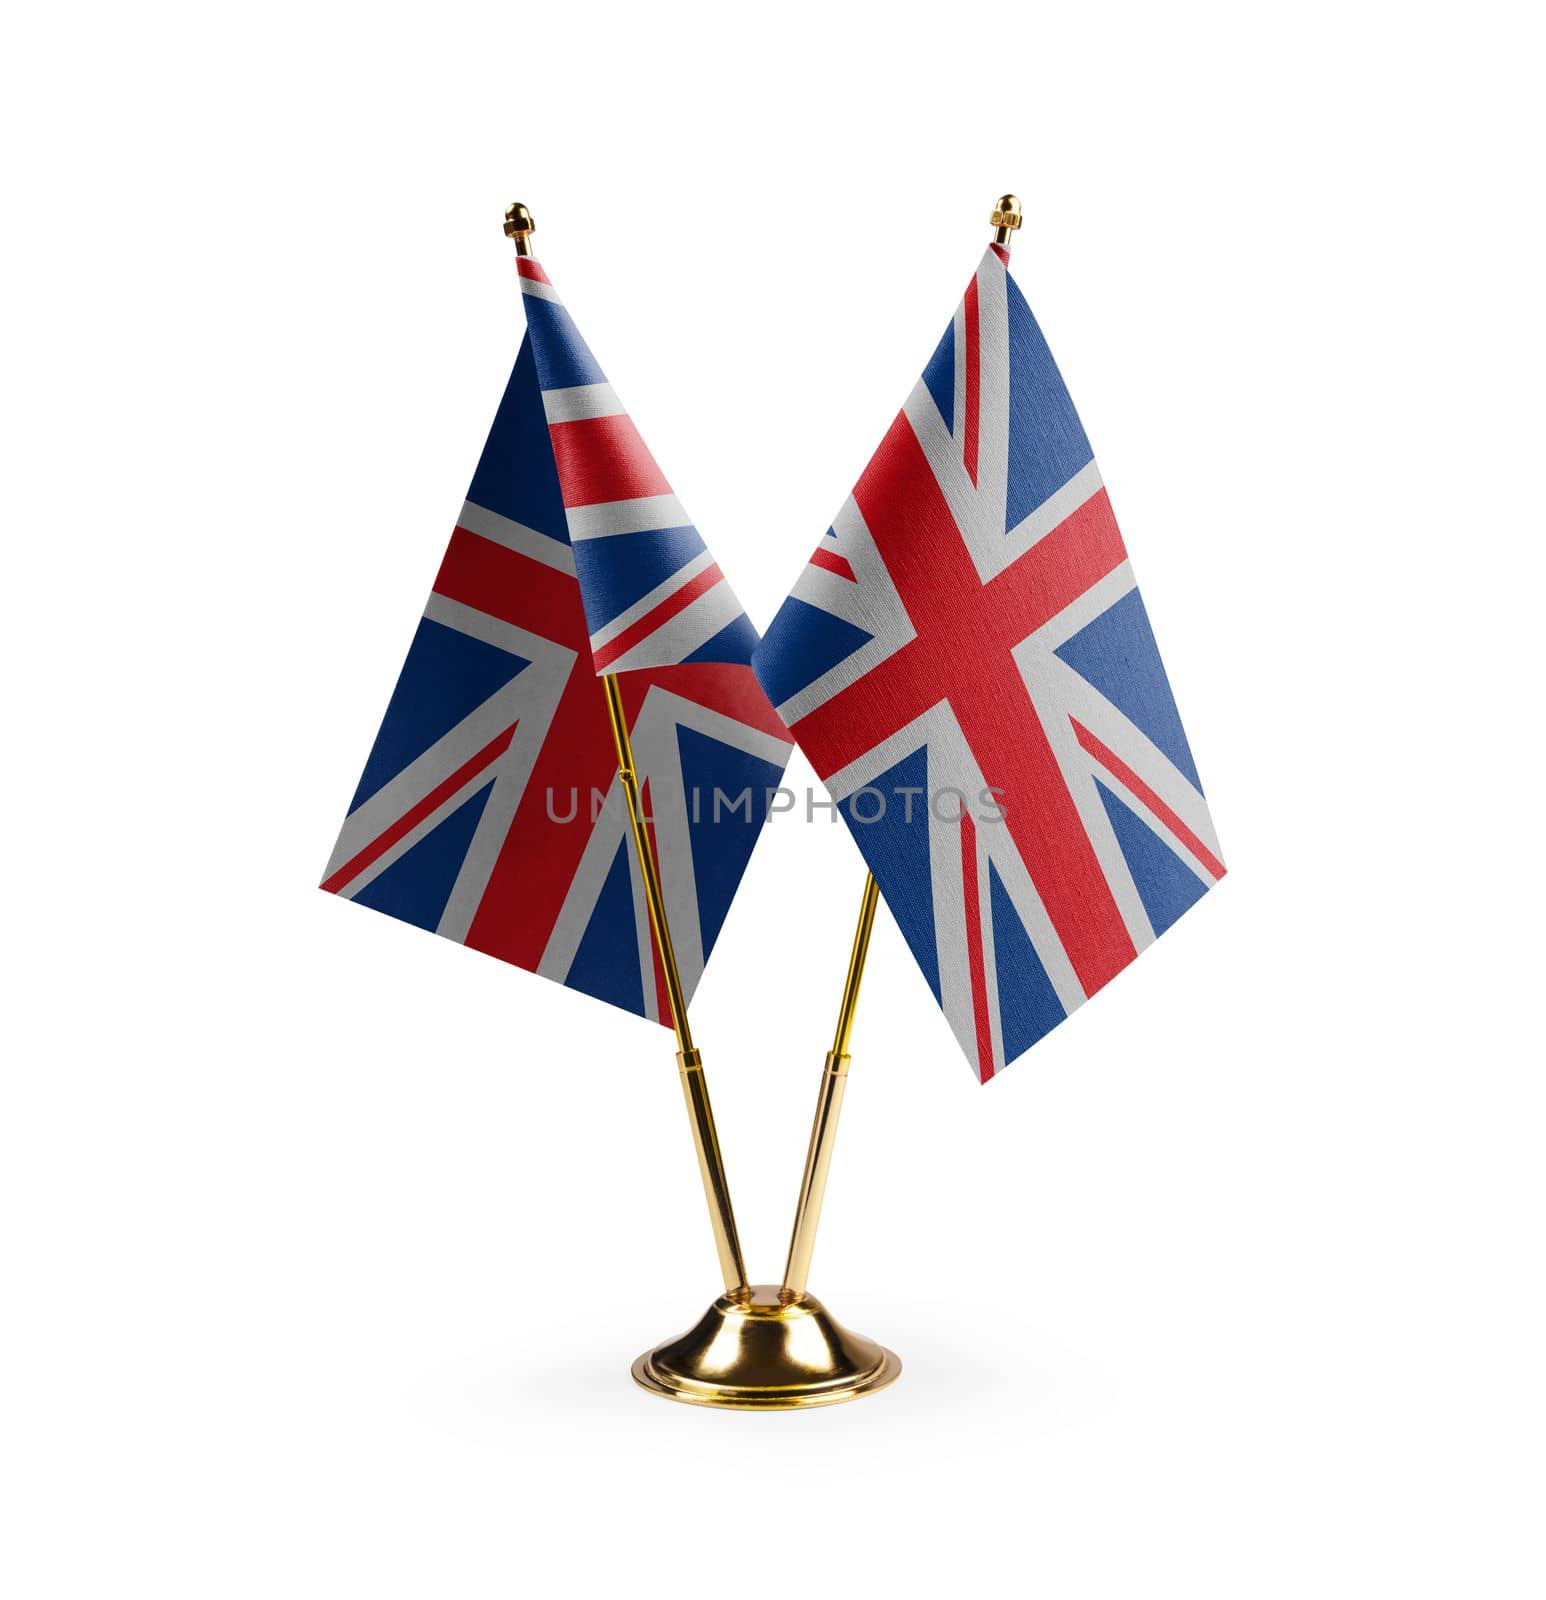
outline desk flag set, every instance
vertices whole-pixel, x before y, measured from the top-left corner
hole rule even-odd
[[[883,895],[974,1073],[986,1083],[1113,977],[1225,873],[1197,771],[1092,451],[1038,325],[1007,269],[1021,204],[1006,194],[990,216],[994,237],[919,381],[761,641],[531,250],[531,213],[509,207],[527,334],[321,887],[671,1027],[725,1290],[690,1332],[638,1357],[632,1375],[649,1392],[704,1406],[774,1411],[834,1403],[883,1388],[901,1372],[893,1353],[840,1325],[805,1289],[849,1066],[849,1041],[878,898]],[[784,773],[793,737],[826,784],[869,866],[833,1044],[826,1060],[782,1283],[752,1286],[747,1278],[702,1063],[686,1011]]]

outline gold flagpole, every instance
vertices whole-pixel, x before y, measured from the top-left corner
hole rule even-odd
[[[610,675],[602,677],[619,764],[619,774],[629,813],[630,824],[644,882],[650,919],[663,968],[678,1045],[677,1060],[726,1292],[732,1298],[745,1297],[749,1288],[701,1056],[693,1043],[656,863],[643,813],[626,717],[617,678]]]
[[[848,1050],[860,983],[862,979],[879,889],[872,875],[867,875],[859,919],[842,996],[834,1044],[827,1056],[798,1202],[783,1282],[783,1295],[792,1301],[804,1295],[846,1086],[850,1059]],[[1007,249],[1022,223],[1022,205],[1015,195],[1001,195],[989,219],[996,245]]]
[[[677,1061],[727,1297],[741,1300],[750,1292],[700,1052],[694,1046],[656,861],[642,808],[639,783],[621,692],[615,675],[603,675],[603,684],[633,840],[644,883],[650,923],[665,979],[673,1027],[678,1043]],[[536,226],[527,207],[516,202],[506,209],[504,231],[512,239],[517,257],[532,257],[530,237]]]
[[[872,874],[867,876],[832,1048],[828,1053],[804,1170],[782,1286],[785,1297],[798,1298],[805,1292],[850,1063],[848,1047],[876,909],[879,888]]]

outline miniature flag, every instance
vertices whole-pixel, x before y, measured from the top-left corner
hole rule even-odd
[[[321,887],[669,1026],[671,1019],[632,843],[600,673],[618,674],[685,995],[691,997],[738,886],[791,750],[788,737],[748,665],[758,637],[535,259],[518,259],[528,325],[516,365]]]
[[[764,688],[833,795],[955,1034],[982,1082],[1014,1060],[1115,975],[1223,875],[1216,836],[1142,601],[1087,439],[1041,333],[997,246],[991,246],[917,385],[753,657]]]

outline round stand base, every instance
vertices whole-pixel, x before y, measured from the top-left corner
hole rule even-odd
[[[640,1356],[632,1366],[632,1377],[646,1391],[685,1403],[730,1409],[787,1410],[839,1403],[882,1389],[898,1377],[902,1364],[892,1352],[836,1323],[818,1300],[806,1294],[785,1301],[778,1286],[754,1286],[747,1298],[720,1297],[691,1331]]]

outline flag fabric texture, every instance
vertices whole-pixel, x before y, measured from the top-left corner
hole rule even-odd
[[[918,383],[752,658],[763,687],[833,795],[970,1063],[982,1082],[1023,1054],[1171,925],[1225,872],[1208,808],[1130,564],[1085,433],[1031,310],[1007,272],[1008,251],[991,245]]]
[[[693,994],[791,753],[789,739],[748,664],[758,637],[539,264],[517,259],[528,329],[459,518],[321,887],[669,1026],[671,1019],[621,788],[601,673],[618,675],[685,994]]]

